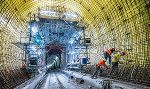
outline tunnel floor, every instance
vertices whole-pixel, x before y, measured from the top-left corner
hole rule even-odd
[[[16,89],[150,89],[150,87],[140,85],[136,84],[129,83],[127,82],[119,81],[107,78],[101,77],[99,77],[95,79],[91,78],[91,76],[92,75],[79,72],[64,70],[52,70],[49,72],[40,74],[33,79],[22,84],[15,88]],[[108,80],[110,81],[109,85],[105,82],[104,84],[104,80]],[[105,85],[108,88],[104,88]]]
[[[52,71],[54,72],[49,72],[45,77],[36,88],[37,89],[90,89],[88,88],[93,89],[98,89],[94,87],[92,88],[90,88],[90,86],[86,84],[80,84],[74,80],[71,79],[64,74],[64,73],[56,71]]]

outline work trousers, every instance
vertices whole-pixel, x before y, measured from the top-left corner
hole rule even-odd
[[[102,73],[102,69],[100,67],[96,67],[96,69],[93,75],[91,76],[94,77],[98,77],[96,76],[100,73]]]
[[[111,74],[117,75],[118,73],[118,62],[112,62],[112,67]]]
[[[111,64],[111,56],[105,52],[106,53],[103,53],[105,59],[109,61],[109,64]]]

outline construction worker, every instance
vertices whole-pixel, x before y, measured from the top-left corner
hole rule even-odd
[[[121,58],[121,56],[125,56],[127,54],[124,52],[119,52],[115,54],[114,55],[112,59],[112,69],[110,74],[114,73],[117,74],[118,72],[118,65],[120,61],[119,61]]]
[[[111,48],[105,51],[104,52],[103,54],[105,59],[109,61],[109,64],[111,64],[111,55],[115,50],[115,48]]]
[[[106,64],[105,65],[106,59],[101,59],[96,65],[96,70],[92,76],[92,78],[96,77],[96,79],[99,72],[102,73],[103,69],[105,68],[109,69],[108,68]]]

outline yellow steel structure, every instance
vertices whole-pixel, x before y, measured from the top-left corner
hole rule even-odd
[[[107,48],[114,47],[127,52],[128,56],[125,60],[133,60],[132,64],[136,64],[144,67],[149,68],[150,64],[150,0],[0,0],[0,72],[0,77],[4,78],[3,82],[6,82],[6,88],[9,88],[15,85],[19,82],[23,80],[23,74],[20,70],[22,61],[20,60],[24,59],[24,51],[11,43],[19,42],[21,32],[27,32],[28,27],[27,26],[28,22],[30,18],[30,13],[34,14],[38,14],[38,8],[53,9],[58,10],[62,12],[74,12],[78,13],[81,17],[81,21],[86,25],[86,37],[90,37],[92,40],[92,44],[88,51],[89,53],[90,60],[92,64],[96,62],[100,59],[100,48]],[[20,76],[15,77],[19,70]]]

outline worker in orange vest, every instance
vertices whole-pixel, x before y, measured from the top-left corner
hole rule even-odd
[[[109,69],[108,68],[106,64],[105,65],[106,59],[101,59],[96,65],[96,70],[92,76],[92,78],[96,77],[96,79],[99,72],[102,73],[103,69],[105,68]]]
[[[105,51],[104,52],[103,54],[105,59],[109,61],[109,64],[111,64],[111,55],[115,50],[115,48],[111,48]]]

